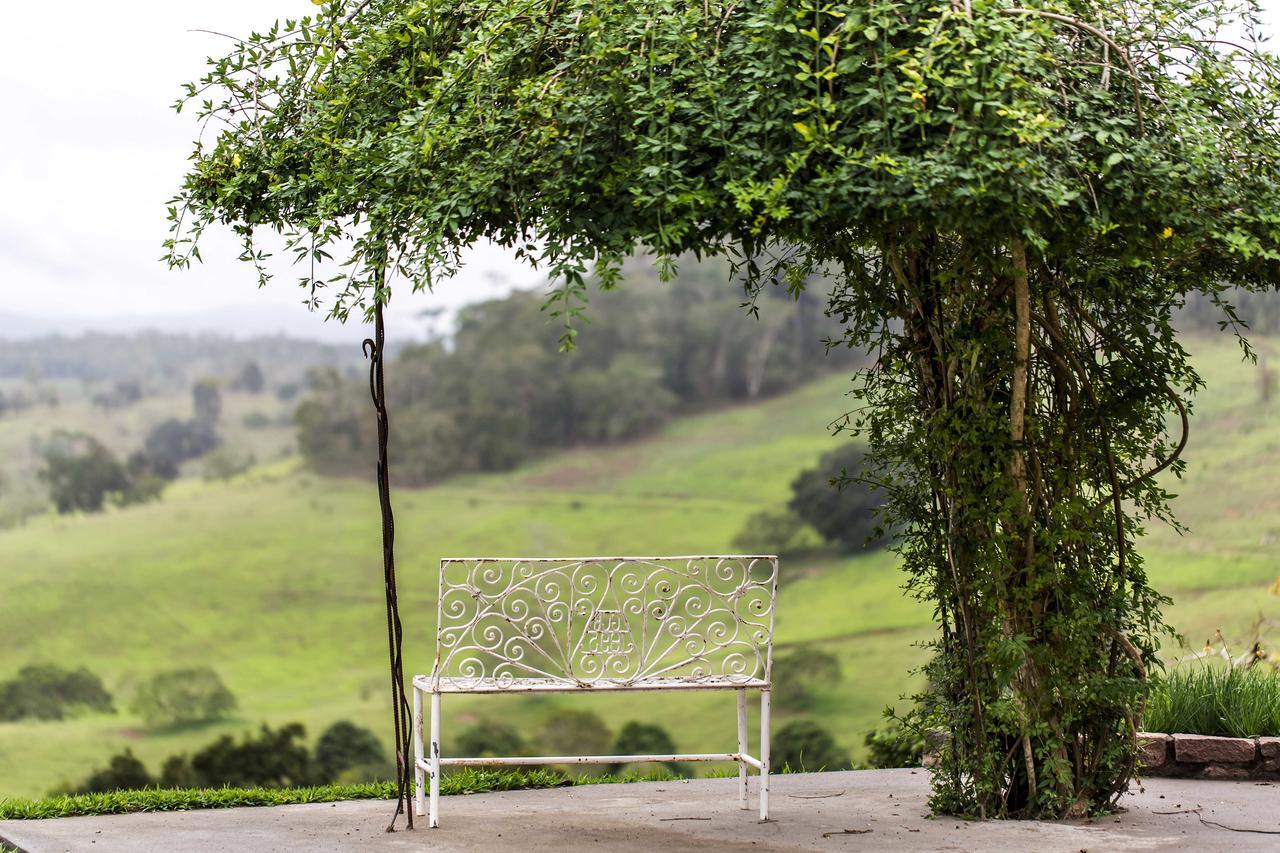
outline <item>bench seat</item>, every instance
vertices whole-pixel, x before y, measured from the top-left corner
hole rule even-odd
[[[487,678],[441,677],[434,679],[427,674],[413,677],[413,687],[427,693],[563,693],[589,691],[602,692],[623,690],[632,691],[681,689],[688,690],[718,690],[769,689],[769,682],[761,678],[722,676],[682,676],[665,678],[572,680],[553,678],[519,678],[501,679]]]

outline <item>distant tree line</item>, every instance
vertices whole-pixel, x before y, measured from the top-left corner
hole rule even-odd
[[[0,379],[78,380],[96,383],[111,383],[110,395],[122,389],[127,397],[131,389],[113,383],[135,383],[143,376],[152,393],[182,391],[205,376],[240,377],[236,382],[254,384],[254,377],[241,373],[247,363],[256,363],[264,387],[268,380],[276,388],[300,383],[311,366],[327,365],[343,369],[359,365],[362,357],[357,346],[346,347],[295,338],[262,336],[244,339],[208,334],[197,335],[144,332],[130,335],[95,333],[72,336],[56,335],[24,340],[0,340]]]
[[[508,470],[543,450],[633,438],[650,432],[675,414],[723,403],[755,399],[788,390],[829,369],[849,365],[858,355],[842,349],[827,354],[824,340],[836,330],[816,292],[794,300],[780,287],[761,295],[757,319],[749,316],[720,266],[693,265],[672,283],[629,287],[595,296],[589,321],[579,333],[575,352],[558,352],[561,329],[548,321],[539,296],[524,292],[462,309],[452,338],[407,348],[388,368],[389,404],[394,417],[392,468],[398,483],[424,484],[458,472]],[[353,379],[331,370],[314,372],[309,395],[298,408],[299,447],[308,464],[322,473],[364,473],[373,454],[376,434],[365,378]]]

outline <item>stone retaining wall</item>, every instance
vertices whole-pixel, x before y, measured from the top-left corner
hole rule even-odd
[[[1139,733],[1141,774],[1145,776],[1201,778],[1206,779],[1257,779],[1280,780],[1280,737],[1236,738],[1181,734]]]

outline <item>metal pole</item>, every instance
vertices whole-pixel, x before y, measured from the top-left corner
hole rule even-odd
[[[425,815],[427,799],[426,788],[426,774],[422,764],[425,755],[424,742],[424,726],[422,692],[415,683],[413,690],[414,767],[415,789],[415,813],[420,816]]]
[[[430,804],[428,822],[429,828],[437,828],[439,823],[440,754],[441,694],[434,691],[431,695],[430,745],[429,772],[430,796]]]
[[[748,749],[748,732],[747,697],[745,689],[736,690],[737,698],[737,728],[738,752],[740,756],[746,756]],[[739,801],[741,809],[748,809],[748,769],[746,761],[740,758],[738,763],[739,775]]]
[[[759,800],[761,821],[769,821],[769,784],[770,762],[770,727],[771,691],[765,688],[761,693],[761,704],[760,763],[761,761]]]

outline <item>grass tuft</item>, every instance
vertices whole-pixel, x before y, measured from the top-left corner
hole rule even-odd
[[[1259,669],[1228,668],[1217,666],[1201,666],[1190,669],[1177,669],[1153,681],[1144,726],[1148,731],[1234,737],[1280,736],[1280,674]]]
[[[394,781],[272,789],[262,788],[172,789],[154,788],[56,796],[33,799],[14,798],[0,799],[0,819],[34,820],[64,817],[242,807],[287,805],[365,799],[394,799],[397,790]],[[626,783],[642,781],[677,781],[682,778],[661,770],[648,773],[573,777],[551,770],[497,770],[465,768],[445,775],[441,779],[441,793],[445,795],[473,794],[500,791],[550,788],[583,784]]]
[[[273,806],[364,799],[393,799],[396,794],[395,782],[379,782],[272,789],[227,787],[215,789],[168,789],[154,788],[56,796],[33,799],[14,798],[0,799],[0,819],[41,819],[62,817],[256,806]],[[444,794],[466,794],[496,791],[556,787],[571,783],[561,774],[545,770],[515,771],[469,769],[443,776],[440,790]]]

